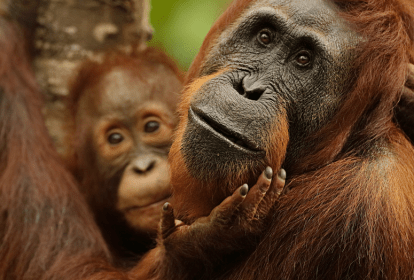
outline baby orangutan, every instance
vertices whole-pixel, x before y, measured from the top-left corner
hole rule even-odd
[[[128,55],[112,52],[107,54],[101,63],[88,61],[82,65],[71,87],[70,104],[72,115],[71,154],[66,157],[68,163],[81,185],[81,189],[94,213],[97,222],[102,231],[103,235],[116,259],[122,262],[133,260],[152,246],[160,218],[162,205],[168,200],[171,194],[167,156],[171,145],[173,132],[178,120],[175,111],[183,81],[183,75],[173,61],[163,53],[154,49],[149,48],[144,51],[133,55]]]

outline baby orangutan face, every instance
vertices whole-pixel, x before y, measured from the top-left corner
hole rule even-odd
[[[88,147],[89,151],[83,151],[91,157],[89,165],[94,166],[97,177],[95,181],[93,195],[88,197],[97,205],[95,209],[110,208],[122,216],[130,227],[142,233],[156,234],[162,206],[168,200],[171,195],[169,176],[169,166],[167,158],[172,141],[173,131],[177,123],[178,119],[175,113],[178,97],[182,84],[180,77],[171,69],[163,64],[147,62],[139,69],[121,66],[115,67],[103,75],[99,81],[92,86],[85,89],[78,101],[78,108],[76,117],[77,127],[85,127],[80,132],[89,135],[90,142],[80,146]],[[97,210],[97,217],[106,212]],[[101,217],[100,219],[112,219],[109,217]]]

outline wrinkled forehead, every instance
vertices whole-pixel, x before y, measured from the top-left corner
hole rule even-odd
[[[326,0],[258,0],[254,1],[236,0],[236,3],[245,3],[243,7],[238,9],[238,15],[235,15],[231,9],[227,10],[225,14],[217,23],[218,26],[224,25],[224,28],[214,30],[214,26],[212,32],[217,32],[216,35],[210,33],[207,38],[210,42],[205,52],[201,51],[197,59],[199,62],[204,61],[201,65],[201,74],[206,72],[204,68],[208,66],[209,62],[220,53],[220,49],[230,43],[232,38],[238,37],[241,32],[245,33],[255,26],[261,26],[265,27],[269,24],[274,27],[276,31],[283,35],[288,34],[290,38],[306,37],[311,39],[322,49],[326,50],[327,55],[335,59],[353,50],[357,44],[361,42],[361,38],[343,18],[339,14],[340,10],[332,1]],[[196,74],[194,69],[190,69],[190,76]]]
[[[339,16],[339,10],[331,1],[327,0],[263,0],[259,1],[254,1],[250,7],[245,12],[243,17],[251,18],[255,16],[267,16],[273,20],[282,31],[292,29],[299,28],[315,32],[323,36],[327,36],[338,35],[338,33],[345,33],[342,35],[353,33],[346,23],[344,19]]]
[[[265,19],[274,26],[283,34],[290,34],[293,36],[305,36],[314,38],[323,45],[327,45],[332,46],[332,43],[339,44],[339,49],[343,43],[348,46],[353,45],[352,42],[356,43],[358,39],[356,34],[347,23],[339,14],[339,10],[333,2],[328,0],[260,0],[251,2],[242,13],[242,14],[229,28],[225,33],[230,32],[237,28],[247,27],[261,20]]]
[[[328,0],[258,0],[253,2],[247,10],[256,10],[261,7],[274,9],[276,12],[281,14],[285,13],[285,15],[293,18],[298,24],[307,25],[312,24],[313,21],[319,22],[320,21],[324,21],[327,23],[333,23],[338,20],[337,13],[339,11],[332,1]]]

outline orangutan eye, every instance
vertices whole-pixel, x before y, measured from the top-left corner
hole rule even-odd
[[[308,66],[310,63],[312,58],[310,53],[308,52],[310,51],[300,51],[296,56],[296,61],[299,66]]]
[[[157,131],[160,127],[160,123],[156,121],[150,121],[145,124],[144,132],[145,131],[147,133],[152,133]]]
[[[109,135],[107,139],[110,144],[115,145],[116,145],[122,142],[124,139],[123,135],[119,133],[113,133]]]
[[[272,36],[270,31],[266,29],[264,29],[260,31],[257,36],[257,40],[262,44],[266,46],[266,45],[270,44],[272,40]]]

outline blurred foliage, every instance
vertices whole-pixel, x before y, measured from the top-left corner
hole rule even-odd
[[[151,0],[151,23],[155,31],[154,36],[149,45],[156,46],[163,46],[163,49],[173,57],[180,65],[183,70],[187,70],[202,44],[204,38],[212,25],[232,0]]]

